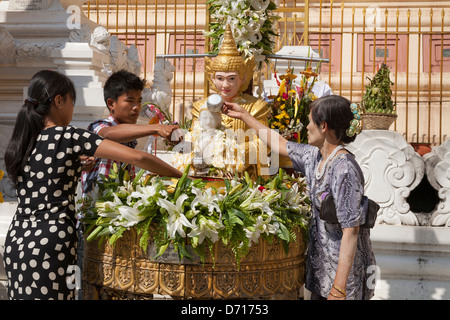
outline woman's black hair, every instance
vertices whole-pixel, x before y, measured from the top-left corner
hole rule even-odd
[[[76,93],[73,82],[66,76],[55,71],[47,70],[43,70],[36,73],[32,78],[28,87],[28,96],[18,113],[10,142],[7,146],[4,158],[8,175],[12,182],[17,186],[18,177],[26,164],[38,136],[45,126],[46,116],[50,113],[52,102],[58,94],[65,99],[71,97],[75,103]]]
[[[352,142],[356,139],[356,135],[349,137],[346,132],[350,125],[350,123],[354,116],[350,108],[351,102],[347,99],[338,95],[330,95],[319,98],[310,105],[312,119],[316,125],[320,126],[324,122],[326,122],[329,128],[335,131],[336,136],[338,140],[345,144]]]
[[[131,90],[143,91],[146,81],[142,79],[136,75],[128,71],[124,70],[119,70],[110,76],[105,83],[104,88],[104,100],[108,108],[107,100],[110,98],[117,102],[119,96]]]

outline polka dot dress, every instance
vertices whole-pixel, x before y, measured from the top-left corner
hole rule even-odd
[[[27,163],[18,179],[18,208],[8,231],[5,243],[4,264],[8,280],[8,295],[10,299],[74,299],[74,292],[66,283],[66,277],[73,274],[73,268],[70,272],[67,267],[76,265],[76,253],[77,237],[75,227],[75,194],[77,185],[81,172],[80,155],[92,156],[103,139],[98,136],[85,130],[69,126],[44,129],[38,137],[34,148]]]

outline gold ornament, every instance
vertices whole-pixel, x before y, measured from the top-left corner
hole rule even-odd
[[[244,92],[247,88],[253,76],[255,65],[254,58],[253,56],[244,60],[237,48],[230,25],[227,23],[222,44],[220,48],[217,56],[213,58],[205,57],[205,70],[207,74],[207,79],[211,82],[211,86],[215,91],[215,86],[211,78],[215,77],[215,72],[219,71],[222,72],[230,72],[237,71],[242,82],[239,92]]]

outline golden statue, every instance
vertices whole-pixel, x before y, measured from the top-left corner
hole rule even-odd
[[[205,70],[208,80],[211,84],[211,88],[215,91],[222,97],[224,101],[238,103],[254,117],[267,126],[270,110],[266,102],[248,94],[244,93],[253,77],[254,69],[255,68],[254,57],[244,59],[237,49],[230,26],[227,24],[222,45],[217,56],[213,58],[205,57]],[[259,156],[258,140],[256,136],[246,139],[253,142],[245,144],[246,161],[245,168],[252,178],[256,178],[261,172],[261,163]],[[249,128],[241,121],[222,114],[222,126],[227,129],[231,129],[236,132],[240,129],[245,133]],[[198,120],[200,109],[206,104],[207,97],[198,101],[194,102],[192,111],[193,123]],[[249,161],[250,149],[257,157],[256,161]],[[265,159],[262,163],[266,163]],[[256,162],[258,164],[250,164]]]

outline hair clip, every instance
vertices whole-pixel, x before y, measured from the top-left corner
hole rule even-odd
[[[24,102],[26,103],[30,103],[32,106],[36,106],[38,103],[36,99],[30,98],[26,98]]]
[[[44,89],[46,91],[48,98],[48,102],[51,102],[52,100],[52,99],[47,89],[46,88],[45,86]]]
[[[354,117],[350,122],[350,126],[347,130],[346,132],[347,136],[352,137],[355,135],[358,135],[361,131],[361,109],[358,104],[354,103],[351,103],[350,107]]]

